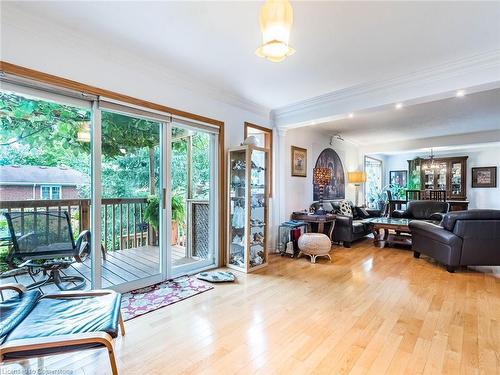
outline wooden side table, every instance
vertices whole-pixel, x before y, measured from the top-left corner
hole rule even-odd
[[[325,229],[325,224],[329,224],[328,232],[326,233],[331,241],[332,239],[333,232],[335,224],[336,215],[332,214],[320,215],[313,214],[309,214],[304,212],[294,212],[291,216],[291,220],[298,220],[303,221],[309,224],[317,224],[317,233],[324,233]]]

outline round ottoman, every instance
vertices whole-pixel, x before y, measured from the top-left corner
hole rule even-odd
[[[331,260],[329,253],[331,249],[331,243],[330,239],[327,235],[320,233],[303,233],[298,240],[298,246],[300,250],[299,257],[303,254],[310,256],[312,264],[316,262],[316,258],[320,256],[327,256]]]

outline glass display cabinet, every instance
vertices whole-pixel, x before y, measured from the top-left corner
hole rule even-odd
[[[466,200],[466,182],[467,156],[458,156],[456,157],[435,158],[434,161],[436,168],[425,168],[429,163],[430,159],[424,159],[420,158],[412,160],[408,160],[410,174],[410,178],[415,175],[421,178],[417,181],[413,181],[419,183],[420,189],[424,191],[433,190],[445,190],[447,200]]]
[[[268,239],[268,224],[269,170],[268,166],[269,154],[267,149],[249,145],[228,150],[228,207],[229,211],[228,220],[228,226],[227,267],[245,272],[251,272],[267,265],[268,257],[267,247]]]

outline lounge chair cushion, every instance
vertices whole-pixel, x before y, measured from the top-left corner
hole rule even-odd
[[[114,293],[96,297],[83,297],[62,299],[44,298],[40,299],[30,313],[8,335],[5,342],[10,342],[14,340],[44,337],[90,332],[106,332],[115,339],[118,334],[118,325],[120,310],[121,294]],[[9,353],[6,358],[19,358],[61,352],[60,348],[55,348],[19,353]],[[69,351],[92,347],[92,345],[81,345],[66,349]]]
[[[37,289],[32,291],[28,291],[10,298],[0,303],[0,345],[4,342],[7,336],[16,326],[20,324],[33,309],[40,298],[41,294]]]

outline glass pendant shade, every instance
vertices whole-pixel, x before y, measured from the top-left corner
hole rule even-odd
[[[283,61],[287,57],[296,51],[289,46],[289,41],[290,33],[293,21],[293,10],[288,0],[267,0],[265,4],[261,7],[259,21],[260,19],[260,27],[262,34],[262,45],[256,51],[257,56],[265,58],[270,61],[277,62]]]
[[[77,139],[79,142],[90,143],[90,126],[88,122],[84,121],[80,123],[80,125],[79,129],[77,133]]]
[[[431,149],[431,154],[430,152],[429,162],[423,165],[422,168],[425,170],[431,169],[432,170],[439,169],[439,166],[435,161],[432,147]]]

